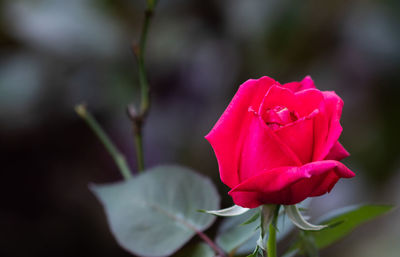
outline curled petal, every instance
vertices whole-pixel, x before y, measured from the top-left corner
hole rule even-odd
[[[301,82],[301,90],[309,89],[312,88],[316,88],[314,82],[311,77],[312,76],[307,75]]]
[[[213,148],[217,158],[219,166],[221,179],[226,185],[232,188],[239,183],[238,167],[239,163],[239,159],[244,138],[249,133],[248,129],[251,119],[254,114],[248,111],[251,106],[254,110],[258,110],[259,105],[267,92],[272,85],[277,84],[277,82],[268,77],[263,77],[257,80],[249,80],[242,84],[229,105],[213,128],[205,138],[209,141]]]
[[[329,91],[324,91],[326,92],[322,92],[324,96],[324,105],[320,108],[321,114],[315,118],[315,135],[314,139],[315,143],[313,160],[316,161],[325,159],[328,154],[338,140],[342,132],[342,128],[340,122],[341,112],[342,114],[343,103],[342,99],[333,92]]]
[[[306,116],[313,112],[314,110],[319,109],[324,100],[324,96],[322,92],[316,89],[308,89],[295,93],[295,98],[296,104],[295,109],[299,116],[302,117]]]
[[[307,117],[302,118],[293,123],[287,125],[282,127],[275,130],[275,134],[294,152],[299,159],[302,164],[312,161],[314,137],[314,118],[318,111],[317,110]]]
[[[337,141],[333,146],[328,154],[325,158],[327,160],[335,160],[339,161],[350,156],[349,152]]]
[[[259,109],[259,113],[261,114],[265,113],[266,110],[271,109],[272,109],[277,106],[283,106],[287,108],[292,111],[295,110],[296,106],[296,98],[293,92],[288,89],[283,87],[279,85],[274,85],[269,89],[267,93],[263,99]]]
[[[301,82],[292,82],[284,84],[283,87],[287,88],[294,92],[296,92],[308,89],[316,88],[314,83],[311,77],[310,76],[306,76]]]
[[[323,94],[319,91],[315,89],[309,89],[294,93],[288,89],[275,85],[270,88],[261,105],[259,111],[265,121],[266,119],[267,111],[275,106],[280,105],[287,107],[293,112],[297,114],[301,117],[300,119],[275,130],[276,135],[280,138],[282,143],[288,146],[297,156],[303,164],[312,161],[314,149],[314,118],[319,112],[319,108],[323,102],[324,98]]]
[[[295,93],[288,89],[278,85],[273,85],[270,89],[264,98],[260,106],[259,113],[263,115],[267,109],[272,109],[277,106],[282,106],[287,108],[291,111],[296,112],[299,117],[303,117],[307,116],[320,107],[324,100],[324,96],[322,92],[318,90],[314,89],[309,89],[305,90]]]
[[[298,167],[294,166],[288,167],[281,167],[266,171],[259,174],[248,179],[232,189],[229,193],[237,205],[248,208],[254,208],[260,205],[267,204],[282,204],[289,205],[298,203],[308,197],[320,195],[329,192],[336,183],[339,178],[349,178],[354,176],[355,174],[340,162],[330,160],[328,161],[320,161],[314,162]]]

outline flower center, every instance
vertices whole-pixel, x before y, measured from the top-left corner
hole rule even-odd
[[[298,120],[298,115],[294,111],[290,111],[287,107],[281,106],[276,106],[273,108],[268,108],[264,113],[263,118],[266,124],[273,129],[276,129],[285,125],[293,122],[297,120]]]

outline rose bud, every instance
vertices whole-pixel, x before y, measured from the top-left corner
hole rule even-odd
[[[352,178],[355,174],[339,161],[350,155],[338,141],[342,128],[339,122],[344,101],[332,91],[321,91],[316,88],[311,78],[307,76],[300,82],[293,82],[282,85],[269,77],[265,77],[255,80],[249,80],[242,84],[227,108],[206,138],[212,146],[218,161],[221,181],[232,189],[229,193],[235,204],[243,207],[252,208],[265,204],[279,204],[290,205],[298,203],[309,197],[319,196],[331,191],[340,178]]]

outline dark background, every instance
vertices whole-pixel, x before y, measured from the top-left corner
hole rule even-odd
[[[399,133],[400,113],[400,2],[393,0],[378,1],[264,0],[160,0],[149,36],[146,58],[152,90],[152,107],[145,129],[144,146],[147,167],[167,163],[179,163],[193,168],[213,178],[224,198],[223,207],[232,203],[226,195],[227,189],[218,179],[218,167],[211,148],[203,137],[212,127],[241,83],[248,79],[268,75],[283,83],[301,79],[310,73],[319,89],[336,91],[344,100],[342,143],[352,155],[344,162],[358,175],[351,180],[340,181],[331,194],[316,199],[311,205],[311,216],[317,217],[332,209],[354,203],[400,203],[400,138]],[[100,205],[88,190],[88,182],[105,183],[123,179],[102,145],[73,111],[74,104],[85,102],[128,159],[132,168],[137,169],[130,123],[125,114],[125,105],[138,100],[137,66],[130,51],[130,43],[138,38],[144,9],[144,0],[5,0],[0,3],[0,171],[0,256],[132,256],[118,246],[110,233]],[[400,232],[399,210],[358,229],[344,240],[322,252],[322,256],[398,256]]]

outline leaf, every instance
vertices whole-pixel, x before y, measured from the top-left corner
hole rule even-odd
[[[319,257],[319,253],[318,248],[315,242],[315,238],[311,235],[311,232],[305,231],[301,231],[300,235],[301,241],[301,248],[302,252],[304,252],[306,256],[311,257]]]
[[[122,182],[106,185],[91,185],[91,189],[103,206],[112,232],[119,244],[129,252],[142,256],[165,256],[170,255],[183,246],[196,232],[205,230],[215,221],[215,217],[197,212],[198,209],[218,209],[220,200],[217,191],[209,179],[187,168],[176,166],[161,166],[148,170],[135,178]]]
[[[218,216],[228,217],[232,216],[236,216],[241,215],[245,213],[249,210],[251,209],[247,208],[244,208],[237,205],[236,205],[231,206],[231,207],[219,210],[198,210],[205,213],[212,214]]]
[[[306,235],[314,237],[314,242],[318,249],[322,249],[334,243],[348,234],[360,225],[370,220],[386,213],[391,210],[394,206],[386,205],[358,205],[356,206],[350,206],[335,211],[321,218],[319,224],[324,224],[329,226],[325,229],[320,231],[311,231]],[[285,256],[291,256],[291,253],[296,252],[302,252],[302,247],[303,249],[301,234],[299,236],[284,255]]]
[[[282,257],[292,257],[297,256],[295,255],[299,253],[299,249],[295,248],[291,249],[293,248],[290,249],[283,254]]]
[[[387,212],[391,210],[394,206],[386,205],[359,205],[357,206],[352,206],[341,209],[334,212],[322,218],[320,224],[326,224],[330,226],[326,229],[321,231],[311,233],[315,238],[315,242],[318,248],[323,248],[335,242],[350,233],[353,229],[362,224]]]
[[[217,233],[216,242],[221,248],[227,252],[231,252],[235,249],[235,253],[239,255],[251,253],[257,245],[257,241],[260,236],[260,231],[258,231],[260,224],[260,208],[250,210],[246,213],[240,216],[225,218],[222,222]],[[279,231],[277,235],[277,239],[278,241],[287,236],[294,227],[292,223],[285,220],[285,216],[283,215],[278,218],[277,226]],[[246,220],[248,221],[253,218],[258,216],[258,218],[254,221],[246,225],[243,225]]]
[[[214,257],[215,255],[214,249],[213,251],[211,248],[211,247],[204,243],[199,243],[192,247],[184,247],[183,251],[179,251],[176,255],[176,257]]]
[[[285,205],[285,211],[288,216],[296,226],[303,230],[320,230],[327,227],[326,225],[314,225],[306,221],[301,214],[298,209],[296,205]]]
[[[259,233],[257,230],[260,222],[254,222],[247,225],[240,225],[244,222],[255,215],[255,214],[260,212],[259,208],[249,210],[247,213],[240,216],[225,218],[222,222],[217,232],[216,242],[223,250],[227,252],[231,252],[237,249],[236,254],[244,253],[246,254],[250,252],[254,249]],[[250,249],[246,248],[245,251],[240,251],[240,247],[250,240],[254,241],[250,245]]]

